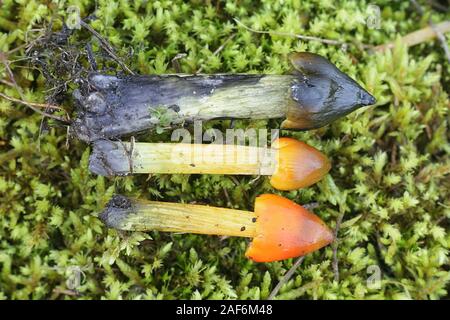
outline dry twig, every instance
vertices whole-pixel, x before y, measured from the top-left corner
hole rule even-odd
[[[312,36],[308,36],[297,34],[287,32],[269,31],[256,30],[251,28],[247,26],[237,19],[233,18],[234,21],[239,25],[245,29],[251,32],[261,34],[277,35],[279,36],[292,37],[303,40],[308,41],[315,41],[330,45],[334,45],[347,46],[350,44],[343,41],[321,38]],[[358,44],[358,46],[365,49],[366,48],[372,48],[372,46],[364,44]]]
[[[88,24],[85,22],[81,20],[80,24],[97,38],[104,49],[111,57],[114,60],[125,70],[132,75],[136,74],[124,64],[115,53],[113,48],[109,43],[108,41],[104,39],[101,35]]]
[[[222,45],[213,52],[213,56],[215,56],[221,52],[225,47],[227,43],[233,39],[236,35],[237,34],[231,34],[222,44]],[[197,74],[198,74],[202,72],[203,68],[203,66],[202,66],[194,73]]]
[[[46,109],[61,110],[66,112],[66,110],[60,106],[48,104],[38,103],[26,101],[23,101],[19,99],[14,98],[2,93],[0,93],[0,97],[1,97],[12,102],[18,103],[26,105],[30,105],[35,107],[37,108]]]
[[[30,103],[25,100],[24,94],[22,90],[16,81],[13,73],[10,67],[9,68],[9,63],[5,55],[5,54],[0,53],[0,62],[4,65],[8,75],[10,79],[9,80],[12,84],[19,94],[21,98],[22,99],[14,102],[19,102],[27,106],[33,110],[34,111],[46,117],[51,118],[55,120],[60,121],[64,123],[68,123],[71,121],[67,118],[65,118],[50,114],[43,111],[38,107],[36,107],[34,103]],[[2,97],[5,98],[5,95],[2,94]]]
[[[424,28],[413,32],[408,34],[401,38],[401,40],[406,46],[410,47],[424,42],[440,36],[444,37],[443,34],[450,31],[450,21],[445,21],[443,22],[433,26],[435,27],[429,26]],[[374,51],[378,51],[382,52],[388,49],[392,49],[395,45],[395,42],[392,42],[381,45],[374,48]],[[448,46],[447,48],[446,44],[444,40],[445,46],[444,46],[446,53],[448,50]]]
[[[181,73],[181,68],[180,64],[178,60],[185,58],[188,55],[185,53],[178,53],[171,61],[173,68],[174,68],[176,73]]]
[[[274,289],[273,289],[268,298],[268,300],[273,300],[278,293],[279,291],[285,283],[287,283],[294,274],[297,269],[301,264],[303,261],[305,257],[303,256],[297,259],[294,264],[289,270],[278,283]]]
[[[447,58],[448,62],[450,62],[450,51],[446,41],[446,39],[444,35],[437,27],[432,21],[431,18],[427,21],[429,25],[435,33],[436,36],[440,42],[443,49]],[[411,2],[414,6],[420,15],[422,16],[424,15],[424,11],[420,4],[415,0],[411,0]]]
[[[338,244],[338,233],[343,219],[344,213],[341,213],[338,217],[336,222],[336,226],[334,232],[334,241],[332,246],[333,250],[333,260],[332,264],[334,275],[334,279],[337,283],[339,280],[339,263],[337,254]]]

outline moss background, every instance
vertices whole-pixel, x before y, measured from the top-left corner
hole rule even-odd
[[[86,144],[67,138],[65,125],[52,121],[42,121],[42,117],[25,106],[0,98],[0,298],[7,299],[181,299],[264,299],[293,264],[293,260],[263,264],[252,263],[243,256],[248,242],[244,239],[156,233],[120,233],[105,228],[97,216],[114,192],[151,199],[197,203],[251,210],[255,196],[264,193],[277,193],[303,204],[316,203],[314,211],[332,228],[342,218],[337,245],[337,260],[333,256],[333,245],[309,255],[276,297],[286,299],[431,299],[448,298],[449,279],[450,153],[448,126],[450,67],[438,41],[427,42],[408,49],[398,41],[395,50],[374,54],[360,44],[379,45],[426,26],[429,18],[436,22],[449,20],[450,15],[432,9],[427,1],[420,1],[426,13],[421,17],[408,1],[306,0],[149,1],[143,0],[70,0],[65,2],[28,0],[0,0],[0,58],[9,64],[28,101],[60,103],[73,115],[70,93],[77,85],[72,81],[55,91],[39,69],[39,62],[51,59],[51,52],[43,50],[36,58],[24,45],[43,35],[51,23],[54,30],[61,30],[62,22],[75,17],[66,10],[71,4],[78,7],[83,18],[95,13],[90,25],[112,44],[123,61],[133,70],[141,74],[175,72],[170,61],[180,52],[188,55],[179,61],[182,72],[191,73],[202,67],[205,73],[224,72],[282,73],[289,69],[285,55],[294,50],[316,52],[327,57],[376,96],[378,105],[362,109],[322,129],[306,132],[281,132],[285,136],[294,136],[320,149],[330,157],[333,167],[329,175],[315,186],[304,190],[280,193],[272,189],[267,178],[197,175],[158,175],[108,179],[91,175],[86,167],[90,150]],[[70,43],[85,58],[86,47],[76,47],[81,39],[90,43],[101,67],[113,73],[122,69],[105,55],[96,40],[79,29]],[[348,46],[337,46],[285,36],[253,33],[237,25],[233,17],[255,29],[301,34],[344,41]],[[20,99],[3,63],[0,67],[0,92]],[[368,28],[368,4],[378,5],[381,10],[380,29]],[[235,127],[277,127],[278,121],[238,121]],[[168,142],[171,132],[139,138]],[[230,121],[217,121],[207,124],[223,130],[230,127]],[[379,267],[382,281],[373,283],[369,278]],[[73,65],[73,56],[52,71],[57,79],[58,68]],[[333,267],[333,262],[339,265],[339,280]],[[224,48],[216,56],[212,53],[225,43]]]

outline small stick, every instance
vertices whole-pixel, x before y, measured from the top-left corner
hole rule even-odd
[[[337,254],[338,246],[338,233],[345,213],[341,213],[338,217],[334,231],[334,237],[335,241],[333,243],[333,260],[332,264],[334,275],[334,280],[339,283],[339,277],[340,279],[339,272],[339,263]]]
[[[305,257],[301,256],[296,260],[294,264],[283,277],[269,295],[268,300],[272,300],[275,298],[279,291],[285,283],[287,283],[294,274],[303,261]]]
[[[442,5],[439,3],[433,0],[429,0],[426,2],[429,2],[432,7],[439,11],[444,12],[449,12],[449,8],[444,5]],[[450,4],[448,1],[446,2],[449,4]]]
[[[51,118],[55,120],[60,121],[64,123],[69,123],[70,121],[69,119],[65,119],[61,117],[51,114],[47,113],[43,111],[31,104],[25,101],[23,92],[19,85],[18,85],[16,81],[13,73],[10,67],[7,59],[5,55],[1,52],[0,53],[0,62],[2,62],[14,87],[19,94],[22,100],[19,102],[24,104],[30,108],[34,111],[46,117]],[[5,98],[5,95],[1,97]]]
[[[53,293],[57,295],[57,296],[61,294],[66,295],[72,296],[76,296],[76,297],[80,296],[80,293],[78,291],[69,289],[55,288],[53,289]]]
[[[227,43],[233,39],[236,35],[237,34],[231,34],[222,44],[221,46],[220,46],[214,51],[212,55],[214,56],[221,52],[225,47]],[[202,72],[203,68],[203,66],[202,66],[194,73],[197,74],[198,74]]]
[[[410,47],[424,42],[430,40],[434,38],[439,34],[443,34],[450,31],[450,21],[445,21],[438,24],[433,27],[429,26],[419,30],[412,32],[401,38],[401,40],[406,46]],[[388,49],[392,49],[395,45],[395,42],[391,42],[386,44],[380,45],[374,48],[374,51],[384,51]]]
[[[14,86],[12,82],[2,79],[0,79],[0,82],[8,86],[12,87]]]
[[[345,45],[346,43],[342,41],[320,38],[312,36],[308,36],[291,33],[284,32],[270,31],[266,31],[256,30],[251,28],[247,26],[237,19],[233,18],[234,21],[245,29],[254,33],[264,34],[275,35],[293,37],[303,40],[320,42],[325,44],[336,45]]]
[[[136,74],[130,69],[126,66],[126,64],[121,61],[115,53],[113,48],[109,43],[108,41],[104,39],[101,35],[88,24],[80,19],[80,24],[95,36],[100,42],[102,46],[109,55],[125,70],[132,75]]]
[[[178,60],[179,60],[186,57],[188,55],[185,53],[178,53],[171,61],[172,65],[175,70],[176,73],[181,73],[181,68],[180,64]]]
[[[0,97],[1,97],[12,102],[20,103],[26,105],[30,105],[39,108],[47,109],[60,110],[67,112],[65,109],[59,106],[55,105],[48,104],[38,103],[33,102],[25,101],[11,97],[5,94],[1,93],[0,92]]]
[[[450,50],[447,44],[445,36],[443,34],[436,26],[430,18],[428,21],[429,26],[432,28],[436,35],[436,36],[440,42],[448,61],[450,64]],[[424,11],[421,5],[415,0],[411,0],[411,2],[422,17],[424,15]]]

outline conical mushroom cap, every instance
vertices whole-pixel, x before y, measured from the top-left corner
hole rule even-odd
[[[363,106],[371,105],[376,103],[376,99],[356,82],[347,75],[341,71],[332,63],[320,55],[308,52],[297,52],[289,55],[289,59],[294,69],[294,74],[298,76],[296,81],[291,88],[291,96],[292,100],[288,107],[287,118],[281,125],[283,129],[294,129],[307,130],[322,127],[338,119]]]
[[[270,182],[275,189],[282,190],[292,190],[307,187],[319,181],[327,174],[331,167],[329,159],[322,153],[315,148],[293,138],[278,138],[271,147],[278,150],[277,159],[277,163],[275,171],[271,178]]]
[[[246,252],[246,256],[256,262],[271,262],[301,256],[324,247],[333,241],[334,237],[331,231],[319,217],[297,204],[286,198],[277,195],[265,194],[256,198],[255,205],[255,213],[257,217],[256,235]]]

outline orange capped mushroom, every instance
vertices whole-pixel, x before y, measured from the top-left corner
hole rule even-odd
[[[293,190],[307,187],[319,181],[327,174],[331,167],[329,159],[322,153],[315,148],[295,139],[286,137],[277,139],[273,144],[272,148],[278,151],[276,168],[271,178],[270,182],[274,188],[281,190]]]
[[[132,199],[117,195],[113,197],[100,217],[108,227],[122,230],[135,231],[149,231],[154,230],[170,232],[248,237],[253,239],[245,255],[256,262],[270,262],[300,256],[319,249],[333,241],[333,234],[320,218],[292,201],[277,195],[265,194],[256,198],[254,212],[199,205],[151,201]]]
[[[271,194],[265,194],[256,198],[255,205],[255,213],[257,217],[256,232],[255,236],[245,255],[256,262],[267,262],[281,260],[294,257],[301,256],[321,248],[332,242],[334,237],[331,231],[319,217],[297,204],[290,200],[280,196]]]
[[[89,168],[94,173],[107,176],[143,173],[190,174],[226,174],[249,175],[272,175],[270,182],[274,188],[281,190],[292,190],[309,186],[320,180],[330,169],[330,163],[326,156],[313,147],[292,138],[278,138],[271,148],[237,145],[169,143],[146,143],[99,140],[93,144],[93,153],[91,154]]]

